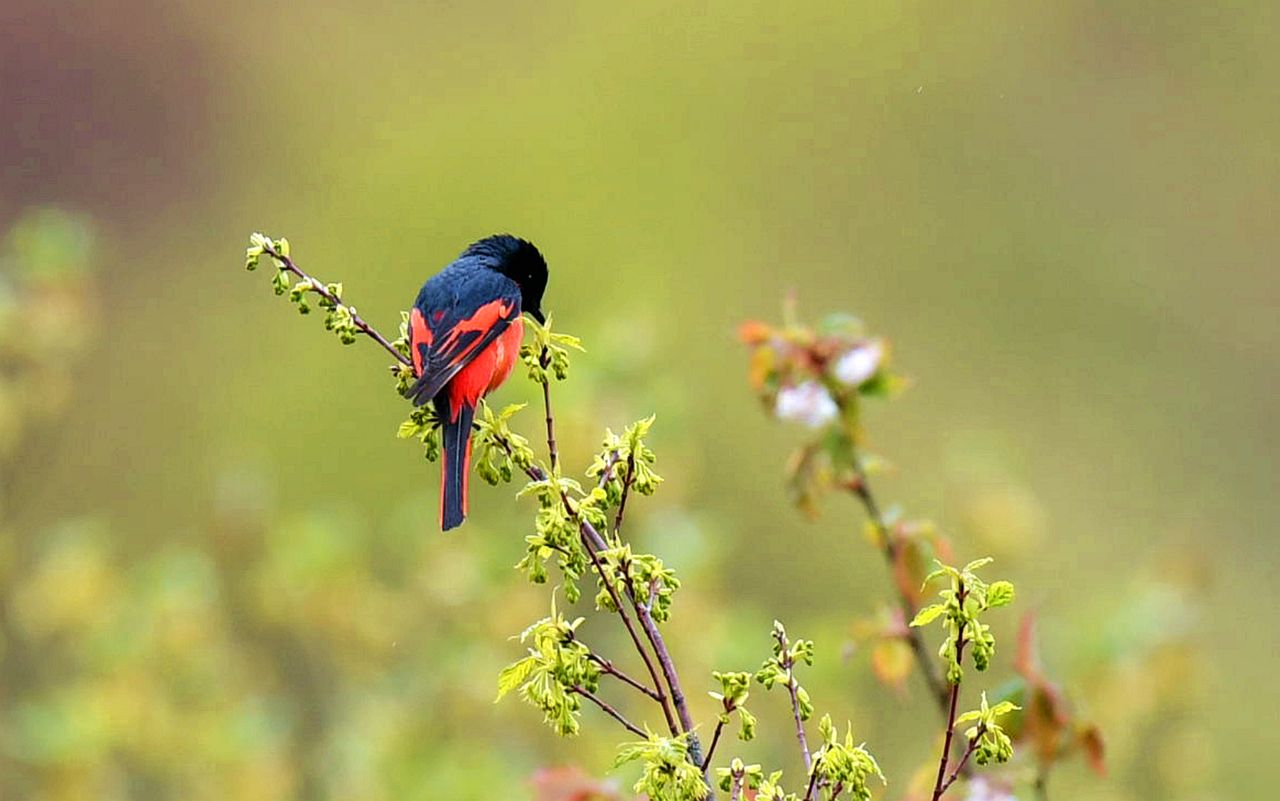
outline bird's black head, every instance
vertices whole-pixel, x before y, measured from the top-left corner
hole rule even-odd
[[[521,293],[521,308],[541,323],[545,323],[545,318],[540,306],[548,278],[548,268],[543,256],[531,242],[506,234],[489,236],[469,246],[462,256],[477,258],[487,267],[507,276],[519,286]]]

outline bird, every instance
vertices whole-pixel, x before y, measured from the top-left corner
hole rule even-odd
[[[472,425],[478,403],[507,379],[517,359],[523,336],[523,312],[545,325],[541,304],[548,279],[548,267],[542,254],[531,242],[508,234],[497,234],[474,242],[444,269],[424,282],[410,313],[408,333],[415,380],[404,393],[416,407],[432,401],[441,426],[442,465],[440,519],[442,532],[460,526],[468,514],[468,480],[470,464]]]

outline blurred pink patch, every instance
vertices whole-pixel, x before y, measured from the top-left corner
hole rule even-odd
[[[775,413],[780,420],[798,422],[810,428],[819,428],[834,420],[838,412],[837,405],[826,389],[816,382],[808,381],[792,387],[785,387],[778,392],[776,402]]]
[[[633,797],[623,793],[615,782],[600,780],[590,776],[577,766],[564,766],[538,769],[530,780],[534,793],[534,801],[632,801]]]
[[[833,366],[832,373],[837,380],[848,386],[860,386],[876,374],[884,357],[883,347],[880,341],[872,339],[862,343],[842,355]]]
[[[1017,801],[1010,787],[995,780],[980,776],[970,780],[965,797],[965,801]]]

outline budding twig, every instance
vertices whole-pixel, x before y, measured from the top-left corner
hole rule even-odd
[[[797,689],[798,684],[794,673],[795,661],[789,650],[789,643],[785,633],[780,627],[775,627],[774,636],[779,645],[782,664],[787,670],[787,686],[790,698],[796,729],[796,734],[802,755],[806,772],[812,772],[812,757],[807,741]]]
[[[986,730],[985,725],[979,725],[974,737],[971,738],[969,744],[963,754],[960,761],[942,786],[942,792],[945,793],[948,788],[958,780],[965,771],[968,761],[977,749],[979,740]]]
[[[671,704],[679,720],[679,730],[671,726],[673,734],[680,733],[688,738],[690,761],[701,768],[703,761],[700,742],[670,653],[651,613],[652,598],[642,602],[635,594],[628,581],[624,581],[624,592],[637,618],[661,670]],[[630,633],[634,634],[613,585],[613,581],[599,559],[597,551],[606,550],[608,545],[597,529],[589,521],[580,520],[580,531],[594,568],[608,590]],[[554,420],[550,403],[549,380],[544,385],[544,398],[549,440],[553,440]],[[526,471],[536,481],[546,480],[546,474],[535,465]],[[561,493],[561,499],[567,512],[576,515],[576,511],[567,495]],[[650,667],[647,652],[633,635],[637,649]],[[712,786],[707,769],[703,769],[704,780],[709,788]],[[664,703],[664,713],[670,712]],[[624,499],[627,485],[624,481]],[[655,683],[659,682],[654,674]]]
[[[736,708],[727,697],[722,700],[724,716],[718,719],[711,741],[701,765],[703,772],[708,769],[726,723],[727,715],[733,712]]]
[[[609,660],[593,652],[588,657],[602,668],[603,672],[614,677],[656,701],[660,703],[665,703],[665,699],[662,694],[632,677],[617,667]]]
[[[730,801],[738,801],[740,800],[743,783],[743,776],[739,773],[732,774],[730,792]]]
[[[949,696],[949,708],[944,742],[931,801],[938,801],[950,783],[945,781],[954,734],[960,688],[960,681],[956,680],[950,687]],[[957,628],[955,650],[957,666],[962,663],[963,653],[966,642],[964,635],[965,621],[961,620]],[[957,599],[959,606],[963,608],[967,593],[964,583],[960,580],[957,591]],[[964,768],[964,761],[957,769],[958,773]]]
[[[615,668],[605,659],[594,657],[604,670],[660,704],[672,735],[683,735],[688,738],[690,762],[700,767],[707,786],[711,787],[708,771],[709,760],[703,761],[700,745],[673,661],[651,613],[652,596],[646,603],[638,599],[627,581],[623,582],[628,604],[624,605],[613,580],[598,554],[609,546],[598,530],[588,521],[580,520],[580,533],[594,570],[604,585],[654,684],[654,690]],[[323,284],[299,268],[290,257],[268,240],[261,245],[263,252],[275,260],[283,270],[295,275],[329,304],[348,312],[353,328],[378,343],[400,364],[412,368],[412,361],[400,352],[383,336]],[[559,460],[548,380],[542,383],[550,466],[553,473],[557,472]],[[571,691],[591,701],[635,735],[648,739],[648,733],[633,724],[607,702],[582,687],[573,687]],[[626,499],[632,480],[633,460],[629,458],[622,498],[615,522],[615,534],[621,523]],[[550,477],[538,465],[529,465],[524,471],[533,481],[547,481]],[[642,640],[626,608],[631,607],[646,634]],[[572,501],[562,491],[561,498],[567,512],[577,516]],[[499,440],[509,456],[515,455],[510,441]],[[616,457],[607,467],[601,482],[605,482],[616,461]],[[545,348],[539,362],[546,362]]]
[[[271,242],[262,244],[263,252],[272,258],[286,270],[308,284],[310,289],[335,306],[344,308],[350,315],[352,323],[356,329],[379,344],[396,360],[407,367],[412,367],[412,361],[400,352],[381,334],[356,313],[352,307],[345,303],[322,283],[299,268],[288,255],[283,254]]]
[[[620,541],[621,535],[621,530],[630,489],[634,480],[634,469],[635,465],[633,453],[629,453],[626,468],[624,475],[621,495],[614,522],[613,531],[614,537]]]
[[[553,474],[558,473],[558,451],[554,425],[549,387],[551,379],[544,373],[542,383],[545,414],[545,420],[550,467]],[[539,356],[539,362],[544,371],[550,365],[551,359],[548,348],[544,347]]]
[[[639,602],[629,587],[627,592],[648,639],[653,648],[668,686],[672,703],[677,712],[683,732],[688,738],[690,760],[701,767],[702,757],[700,742],[694,730],[694,725],[679,680],[675,666],[661,634],[652,616],[650,604]],[[711,784],[709,776],[704,769],[704,777],[709,787]]]
[[[668,703],[668,699],[663,690],[663,683],[649,653],[637,631],[615,586],[599,557],[598,551],[606,549],[607,545],[591,525],[583,520],[580,527],[583,543],[591,560],[593,568],[603,583],[622,622],[654,683],[656,699],[661,706],[671,734],[676,735],[680,733]],[[536,465],[531,465],[524,471],[533,481],[544,481],[548,478],[545,472]],[[513,452],[509,443],[503,439],[502,444],[509,455]],[[573,511],[567,498],[561,498],[571,512]]]

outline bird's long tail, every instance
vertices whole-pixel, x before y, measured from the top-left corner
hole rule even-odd
[[[459,406],[457,418],[451,421],[446,404],[439,404],[446,407],[440,417],[443,422],[442,435],[442,481],[440,522],[442,531],[447,531],[459,525],[465,520],[468,504],[468,484],[472,426],[475,408],[463,403]]]

